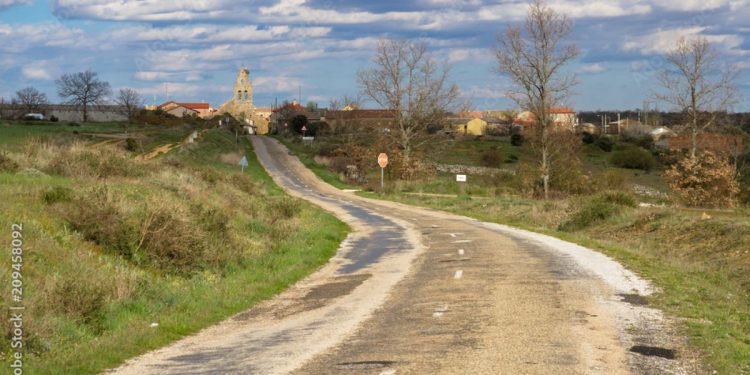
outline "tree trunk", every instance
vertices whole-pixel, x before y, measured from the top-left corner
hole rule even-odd
[[[697,138],[698,130],[694,123],[693,129],[692,127],[691,142],[691,158],[695,158],[696,157],[697,147],[698,147],[697,142]]]
[[[85,124],[88,120],[88,117],[87,104],[85,103],[83,103],[83,121]]]

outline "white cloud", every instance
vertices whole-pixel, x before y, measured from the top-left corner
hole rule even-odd
[[[261,91],[273,93],[290,92],[296,92],[302,86],[304,86],[303,82],[301,78],[283,75],[271,77],[269,76],[257,77],[251,81],[253,81],[254,89],[257,91]]]
[[[52,80],[53,76],[49,69],[45,61],[40,61],[38,62],[34,62],[22,67],[22,72],[23,76],[30,79],[39,80]]]
[[[183,44],[202,43],[259,42],[283,38],[294,39],[299,38],[324,37],[331,32],[331,27],[304,27],[294,28],[285,25],[273,26],[262,28],[254,25],[248,26],[228,26],[204,24],[197,25],[187,25],[164,27],[151,27],[139,26],[120,28],[109,33],[108,40],[116,40],[124,42],[159,42],[164,44],[171,43]]]
[[[639,51],[643,54],[661,54],[673,49],[677,42],[684,37],[689,37],[704,36],[710,42],[729,50],[735,49],[741,46],[743,39],[736,35],[728,34],[709,35],[702,33],[708,29],[707,27],[685,27],[687,28],[664,29],[660,29],[650,34],[640,37],[632,39],[624,43],[622,47],[624,51]]]
[[[21,5],[30,4],[32,3],[32,0],[0,0],[0,9],[2,9],[17,5]]]
[[[0,38],[3,42],[0,46],[0,51],[4,50],[16,52],[23,51],[34,48],[47,47],[88,48],[96,46],[96,43],[81,30],[76,28],[69,28],[60,23],[44,22],[45,23],[23,24],[19,25],[15,24],[0,24]]]
[[[469,60],[476,61],[480,60],[482,61],[486,61],[491,59],[491,51],[487,48],[455,48],[449,50],[448,55],[448,61],[452,63],[457,62]]]
[[[690,12],[712,10],[729,5],[733,1],[727,0],[661,0],[654,3],[658,6],[670,10]]]
[[[593,63],[595,64],[587,64],[582,66],[579,70],[580,72],[587,73],[593,73],[591,74],[601,73],[607,70],[605,67],[598,63]]]

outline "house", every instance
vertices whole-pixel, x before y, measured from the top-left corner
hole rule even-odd
[[[203,118],[211,118],[216,111],[207,103],[198,103],[180,102],[168,101],[158,106],[158,109],[178,117],[193,116],[197,116]]]
[[[550,117],[555,127],[562,128],[573,131],[578,123],[577,115],[575,111],[567,107],[554,107],[550,109]],[[536,115],[529,111],[525,111],[518,114],[512,123],[517,126],[528,127],[533,126],[536,122]]]
[[[592,123],[581,123],[574,127],[577,134],[578,133],[599,134],[600,132],[600,127]]]
[[[457,118],[449,119],[449,123],[453,131],[457,134],[477,136],[481,136],[486,134],[488,126],[487,122],[481,118],[465,118]]]

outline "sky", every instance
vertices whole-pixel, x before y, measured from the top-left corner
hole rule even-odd
[[[174,1],[168,0],[0,0],[0,95],[7,100],[23,87],[32,86],[46,92],[51,102],[59,102],[54,81],[63,74],[93,69],[116,90],[126,87],[137,89],[150,105],[168,100],[208,102],[217,107],[231,96],[233,80],[242,65],[249,69],[254,85],[256,107],[301,97],[302,104],[313,100],[325,107],[330,99],[357,94],[356,71],[370,67],[373,51],[380,38],[404,38],[427,43],[433,56],[452,65],[450,79],[460,87],[462,94],[477,110],[514,108],[514,104],[505,97],[511,83],[497,72],[492,50],[498,33],[523,21],[529,3],[515,0],[378,0],[257,0],[243,1],[217,0]],[[580,81],[566,104],[580,110],[640,108],[656,91],[655,73],[664,67],[663,55],[681,37],[704,36],[721,51],[723,62],[743,69],[736,84],[742,94],[735,111],[750,111],[750,0],[548,0],[548,4],[574,21],[574,31],[568,40],[580,47],[581,55],[567,67]],[[662,102],[660,109],[672,109]]]

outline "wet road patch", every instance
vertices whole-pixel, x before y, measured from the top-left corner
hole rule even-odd
[[[381,369],[384,368],[389,367],[396,363],[395,361],[358,361],[356,362],[347,362],[337,363],[335,366],[340,369],[353,370]]]
[[[628,303],[632,305],[640,306],[644,306],[648,305],[648,300],[646,297],[636,294],[618,294],[619,297],[621,297],[621,301]]]
[[[665,358],[670,360],[675,359],[676,355],[674,350],[658,347],[649,346],[641,345],[637,345],[630,348],[630,351],[636,353],[646,356],[651,356]]]
[[[313,288],[307,293],[303,299],[304,301],[333,299],[339,297],[349,294],[366,280],[372,276],[371,274],[361,274],[359,275],[354,275],[336,278],[337,281],[317,286]]]

